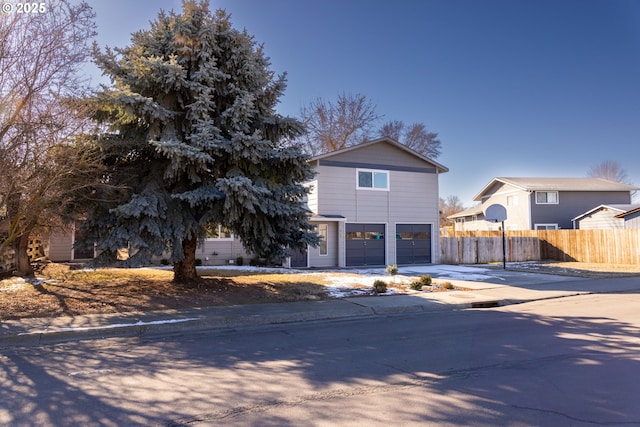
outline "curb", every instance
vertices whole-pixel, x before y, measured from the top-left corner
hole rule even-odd
[[[473,308],[492,308],[534,301],[560,298],[585,294],[579,292],[557,296],[541,296],[536,298],[514,299],[479,298],[472,301],[458,302],[445,302],[430,300],[406,302],[406,299],[370,299],[365,301],[356,297],[325,301],[321,304],[310,302],[286,303],[276,303],[265,309],[266,305],[219,307],[201,310],[188,310],[182,313],[166,313],[162,312],[138,314],[134,321],[126,323],[107,323],[98,326],[64,327],[46,326],[40,330],[29,331],[0,336],[0,348],[13,347],[30,347],[74,341],[111,338],[127,338],[212,330],[218,330],[302,322],[320,321],[420,313],[451,311]],[[118,317],[125,321],[127,315]],[[389,304],[392,300],[399,304]]]

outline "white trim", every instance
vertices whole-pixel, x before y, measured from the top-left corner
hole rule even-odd
[[[222,237],[224,238],[216,237],[207,237],[204,239],[205,241],[216,242],[228,241],[232,241],[236,238],[235,237],[233,233],[228,233],[230,237]],[[222,234],[222,225],[218,223],[218,234]]]
[[[534,197],[535,203],[535,204],[540,205],[554,204],[559,204],[559,191],[535,191]],[[556,194],[556,198],[555,202],[539,202],[538,199],[538,194],[540,193],[544,193],[548,194],[550,193],[554,193]],[[548,197],[547,195],[547,199],[548,201]]]
[[[318,223],[316,226],[318,230],[318,235],[322,237],[324,237],[324,254],[322,248],[323,246],[321,241],[318,247],[318,253],[320,257],[327,257],[329,254],[329,233],[328,224],[326,223]],[[323,225],[324,227],[324,236],[320,233],[320,229]]]
[[[537,223],[535,224],[534,225],[534,230],[536,230],[543,229],[541,230],[553,229],[557,230],[559,229],[558,224],[546,223]],[[538,228],[540,227],[546,227],[544,228]],[[552,228],[547,228],[549,227],[554,227]]]
[[[390,187],[390,175],[389,171],[385,170],[370,169],[366,169],[356,168],[356,187],[358,190],[379,191],[389,191]],[[372,187],[364,187],[360,186],[360,182],[359,177],[360,172],[364,172],[371,173],[372,183]],[[375,183],[374,174],[381,173],[386,174],[386,188],[375,187]]]

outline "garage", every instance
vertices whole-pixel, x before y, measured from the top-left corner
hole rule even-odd
[[[413,264],[424,264],[431,263],[431,224],[396,224],[396,255],[397,263],[402,265]]]
[[[377,266],[385,264],[385,224],[346,223],[346,266]]]

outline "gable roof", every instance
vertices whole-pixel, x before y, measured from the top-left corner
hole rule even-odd
[[[640,212],[640,205],[632,205],[635,206],[635,207],[628,210],[615,216],[617,218],[624,218],[627,216]]]
[[[591,178],[587,177],[579,178],[562,178],[540,177],[496,177],[479,192],[474,198],[474,200],[481,200],[486,193],[494,184],[499,183],[507,184],[522,190],[529,191],[586,191],[590,192],[599,191],[607,192],[612,191],[634,191],[640,189],[633,186],[599,178]]]
[[[572,221],[576,221],[588,216],[598,211],[603,209],[607,209],[619,212],[620,213],[615,215],[616,218],[621,218],[625,215],[629,213],[629,211],[633,212],[634,211],[640,210],[640,205],[636,204],[612,204],[608,205],[602,204],[572,219]]]
[[[448,216],[446,217],[452,219],[470,216],[475,216],[484,215],[483,206],[484,205],[477,205],[472,207],[456,213]]]
[[[443,165],[433,160],[428,158],[406,146],[391,138],[385,137],[374,140],[368,141],[338,150],[318,155],[311,158],[311,161],[322,160],[341,154],[378,144],[388,144],[397,148],[427,163],[436,168],[437,172],[440,173],[448,172],[450,170]]]

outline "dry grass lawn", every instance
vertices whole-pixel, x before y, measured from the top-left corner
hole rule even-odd
[[[66,265],[50,264],[38,275],[46,280],[34,286],[19,279],[0,281],[0,320],[34,317],[50,317],[64,315],[141,311],[219,305],[315,300],[328,298],[326,289],[323,285],[323,275],[269,274],[255,274],[222,270],[200,271],[201,279],[196,286],[188,287],[172,283],[173,271],[149,268],[143,269],[119,269],[73,270]]]
[[[323,272],[299,274],[252,273],[245,270],[205,269],[199,271],[201,279],[196,287],[179,286],[171,282],[173,275],[171,270],[150,268],[142,269],[119,269],[73,270],[68,265],[50,264],[38,275],[45,280],[34,285],[16,277],[0,281],[0,320],[100,313],[130,312],[194,307],[315,300],[330,298],[326,286],[341,278],[351,286],[370,289],[370,280],[350,273]],[[640,265],[617,266],[598,264],[563,263],[526,263],[520,268],[526,271],[577,275],[587,277],[602,277],[633,274],[640,274]],[[402,292],[409,290],[406,284],[389,284]]]

